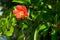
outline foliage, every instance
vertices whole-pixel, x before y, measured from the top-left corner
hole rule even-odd
[[[0,5],[4,8],[0,11],[4,11],[3,12],[2,16],[0,16],[0,40],[6,39],[6,40],[10,39],[8,40],[59,40],[60,38],[59,39],[60,35],[60,31],[59,33],[60,27],[60,8],[59,10],[60,5],[60,1],[58,0],[0,0]],[[18,18],[17,19],[13,12],[13,10],[15,10],[17,5],[25,6],[27,11],[28,15],[27,17],[24,17],[24,19]],[[3,37],[6,36],[6,38]],[[17,10],[20,11],[22,10]]]

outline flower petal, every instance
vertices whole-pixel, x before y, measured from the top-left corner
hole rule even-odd
[[[19,14],[16,14],[16,18],[21,18]]]
[[[18,5],[17,4],[16,9],[22,11],[27,12],[27,8],[24,6]]]
[[[13,10],[14,15],[15,14],[19,13],[19,11],[17,10]]]
[[[17,5],[16,8],[18,10],[22,11],[23,9],[21,5]]]
[[[28,16],[27,9],[25,6],[17,5],[16,8],[16,10],[13,10],[13,12],[16,16],[16,18],[20,18],[24,19],[25,16]]]

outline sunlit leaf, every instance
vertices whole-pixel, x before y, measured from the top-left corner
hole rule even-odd
[[[5,31],[5,35],[8,36],[12,36],[13,32],[14,32],[14,28],[12,26],[9,31]]]
[[[49,7],[47,8],[52,9],[52,6],[50,5],[47,6]]]
[[[23,4],[30,3],[32,2],[29,0],[14,0],[11,2],[15,2]]]
[[[34,35],[34,40],[37,40],[38,35],[39,31],[41,31],[45,29],[46,27],[44,24],[43,25],[39,25],[38,28],[36,28]]]
[[[24,23],[23,22],[23,27],[21,28],[25,29],[23,28],[28,28],[28,25]]]
[[[55,28],[53,28],[51,34],[51,40],[57,40],[57,32]]]
[[[12,20],[12,25],[15,26],[16,22],[16,20],[17,19],[13,18],[12,18],[11,22]]]

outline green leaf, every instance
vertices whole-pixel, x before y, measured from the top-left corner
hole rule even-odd
[[[16,23],[16,19],[14,18],[12,18],[12,24],[14,27]]]
[[[25,0],[29,3],[31,3],[31,0]]]
[[[44,25],[39,25],[39,30],[42,30],[46,28],[47,27],[43,24]]]
[[[47,6],[49,7],[47,8],[52,9],[52,6],[50,5]]]
[[[38,35],[39,31],[41,31],[45,29],[46,27],[44,24],[43,25],[39,25],[36,29],[34,35],[34,40],[37,40]]]
[[[34,36],[34,40],[37,40],[38,30],[35,30]]]
[[[18,0],[14,0],[11,2],[15,2],[24,4],[26,2]]]
[[[31,3],[31,1],[29,0],[14,0],[11,2],[16,2],[22,4]]]
[[[23,40],[24,36],[25,35],[21,34],[20,35],[17,40]]]
[[[57,33],[55,28],[54,27],[51,33],[51,40],[57,40]]]
[[[25,29],[23,28],[28,28],[28,25],[24,23],[23,22],[23,27],[21,28]]]
[[[33,11],[32,9],[31,14],[31,16],[34,21],[36,19],[40,17],[40,16],[41,11]],[[34,8],[39,8],[37,6]],[[38,16],[39,16],[39,17],[38,17]]]
[[[13,32],[14,32],[14,28],[12,26],[9,31],[5,31],[5,35],[8,36],[12,36]]]

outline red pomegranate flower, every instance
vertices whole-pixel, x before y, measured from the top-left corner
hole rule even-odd
[[[20,18],[24,19],[24,17],[28,16],[27,9],[25,6],[17,5],[16,8],[16,10],[13,10],[14,15],[15,13],[16,18]]]

